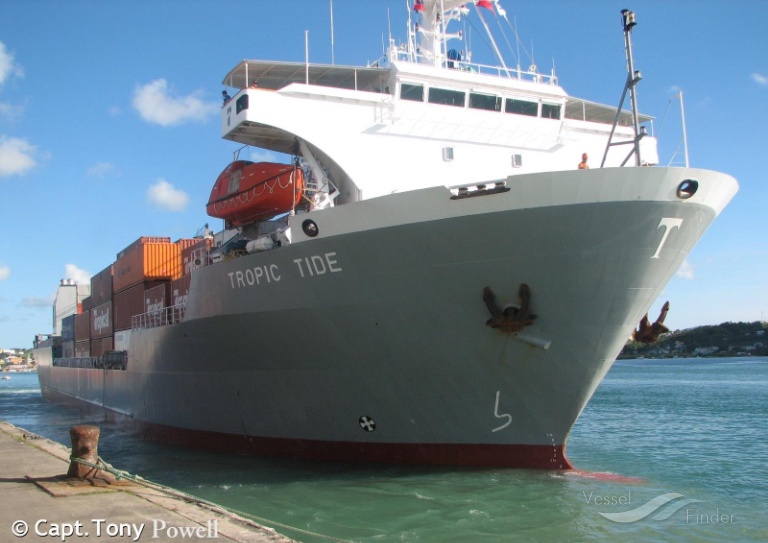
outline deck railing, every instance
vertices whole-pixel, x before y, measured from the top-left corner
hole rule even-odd
[[[534,65],[528,70],[515,67],[507,67],[496,65],[488,65],[469,62],[457,59],[443,58],[436,64],[443,68],[451,69],[510,79],[557,85],[557,77],[553,74],[539,73]],[[375,62],[373,66],[384,66],[390,61],[410,62],[416,64],[436,65],[435,59],[425,55],[398,48],[392,48],[389,53]]]
[[[153,310],[143,314],[132,316],[132,329],[147,328],[151,328],[176,324],[184,320],[186,304],[179,304],[174,306]]]

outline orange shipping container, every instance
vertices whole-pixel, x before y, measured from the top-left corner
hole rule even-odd
[[[115,294],[145,281],[158,280],[172,280],[181,276],[181,246],[170,242],[169,238],[140,238],[119,254],[113,268],[113,290]],[[163,240],[158,243],[157,239]]]
[[[201,241],[201,238],[180,238],[174,243],[180,246],[180,248],[182,251],[187,248],[195,245]]]
[[[147,243],[170,243],[170,237],[148,236],[142,236],[128,246],[122,251],[118,253],[116,258],[119,260],[125,253],[135,249],[140,245]]]

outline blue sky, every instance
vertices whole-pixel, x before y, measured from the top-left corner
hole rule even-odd
[[[0,5],[0,216],[5,234],[0,243],[0,348],[30,346],[35,333],[51,331],[51,298],[61,278],[84,280],[111,264],[117,252],[143,234],[190,238],[204,223],[219,224],[204,213],[212,184],[238,146],[220,139],[219,110],[223,76],[243,58],[304,61],[304,32],[308,29],[311,62],[331,63],[329,0],[213,1],[4,0]],[[516,19],[521,38],[542,72],[555,65],[560,84],[571,95],[616,106],[626,75],[619,11],[625,7],[636,10],[638,21],[633,37],[636,66],[644,75],[637,94],[642,112],[655,116],[662,164],[682,165],[681,132],[679,101],[670,99],[680,90],[684,92],[691,166],[723,171],[739,179],[741,191],[693,251],[651,312],[668,299],[672,308],[666,323],[673,329],[731,321],[756,321],[768,310],[768,185],[766,174],[768,103],[768,2],[691,0],[627,2],[585,1],[501,2],[510,20]],[[389,26],[397,40],[405,38],[406,0],[334,0],[334,56],[336,64],[362,64],[380,57]],[[474,61],[494,63],[479,33],[471,30]],[[507,59],[516,62],[501,40]]]

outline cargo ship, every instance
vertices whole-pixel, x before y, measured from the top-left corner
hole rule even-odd
[[[482,65],[448,45],[462,36],[448,29],[463,18],[505,17],[499,1],[424,0],[412,3],[404,42],[391,39],[385,58],[364,67],[248,60],[239,63],[224,77],[225,97],[221,118],[222,137],[244,146],[214,183],[207,210],[225,226],[189,239],[142,237],[122,251],[85,286],[66,281],[59,287],[54,335],[38,338],[35,353],[42,393],[46,398],[98,409],[131,422],[149,439],[218,450],[336,461],[570,469],[565,449],[569,431],[623,346],[693,247],[739,188],[732,176],[700,169],[660,167],[650,118],[638,112],[631,47],[634,13],[621,12],[629,72],[618,108],[568,96],[553,73],[517,67]],[[240,160],[251,146],[291,155],[285,166]]]

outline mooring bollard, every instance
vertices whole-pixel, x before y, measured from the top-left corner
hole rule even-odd
[[[79,462],[75,459],[81,460],[93,465],[98,464],[98,442],[100,433],[100,429],[96,426],[90,425],[78,425],[70,428],[70,435],[72,443],[72,449],[71,462],[66,477],[69,478],[91,478],[95,477],[100,473],[100,469]]]

